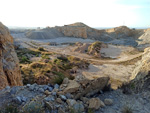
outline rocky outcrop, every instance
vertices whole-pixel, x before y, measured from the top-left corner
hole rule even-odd
[[[76,47],[72,50],[73,52],[86,53],[88,51],[88,47],[91,45],[87,43],[78,43],[74,46]]]
[[[142,50],[146,49],[145,48],[150,46],[150,29],[146,29],[148,30],[145,30],[145,33],[139,37],[138,44],[138,48]]]
[[[14,48],[13,43],[13,39],[11,35],[9,33],[8,27],[7,29],[1,22],[0,24],[0,89],[4,88],[9,85],[10,86],[15,86],[22,85],[21,73],[20,72],[19,62],[16,54]]]
[[[143,35],[138,38],[142,41],[139,41],[139,44],[145,44],[150,43],[150,29],[147,29]]]
[[[131,80],[132,80],[130,84],[131,86],[135,88],[136,91],[140,91],[145,89],[149,89],[150,87],[150,81],[149,83],[150,79],[150,67],[149,69],[150,65],[150,48],[146,48],[144,51],[141,61],[140,61],[136,64],[136,68],[134,70],[130,79]]]
[[[88,48],[88,54],[92,55],[96,57],[101,57],[101,52],[100,54],[101,48],[106,48],[107,46],[107,45],[101,42],[97,42],[99,41],[92,43]]]
[[[72,49],[73,52],[86,53],[95,57],[100,58],[101,56],[101,51],[100,53],[102,47],[103,48],[107,48],[108,47],[107,44],[102,43],[102,42],[97,41],[95,42],[91,43],[93,44],[85,43],[77,43],[75,44],[75,48]]]

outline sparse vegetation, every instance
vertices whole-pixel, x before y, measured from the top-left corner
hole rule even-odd
[[[0,108],[0,113],[19,113],[18,107],[12,104],[8,105],[4,106],[6,107]]]
[[[42,57],[42,59],[50,59],[48,55],[46,54],[44,54],[40,57]]]
[[[42,47],[39,47],[38,50],[40,51],[44,51],[46,50]]]
[[[31,62],[28,57],[24,56],[23,55],[20,59],[20,63],[24,63],[24,64],[28,63],[32,63]]]
[[[124,61],[118,63],[116,64],[129,65],[134,65],[137,61],[141,60],[142,56],[143,55],[139,56],[130,60]]]
[[[126,105],[122,108],[121,113],[133,113],[133,111],[132,107],[128,104]]]
[[[82,113],[82,111],[80,110],[81,109],[77,110],[72,107],[68,110],[71,112],[68,113]]]
[[[54,83],[56,84],[60,84],[58,85],[62,84],[63,81],[65,77],[63,73],[59,72],[52,72],[57,75],[54,79]]]
[[[88,109],[88,113],[93,113],[95,112],[91,109]]]
[[[41,102],[33,101],[29,103],[23,107],[23,112],[21,113],[44,113],[42,106],[42,103]]]
[[[102,43],[98,41],[97,41],[93,43],[88,47],[88,52],[90,52],[94,50],[98,53],[99,52],[99,48],[101,48]]]
[[[24,48],[22,49],[18,49],[16,50],[18,58],[19,58],[20,63],[25,64],[30,64],[31,63],[30,58],[31,57],[35,57],[33,56],[38,57],[39,57],[41,53],[42,52],[40,52],[36,50],[32,50]]]

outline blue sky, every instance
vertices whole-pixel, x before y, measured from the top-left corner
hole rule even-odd
[[[1,5],[0,10],[0,21],[4,23],[5,25],[9,26],[30,27],[37,27],[56,26],[56,25],[60,26],[66,24],[70,24],[76,22],[82,22],[92,27],[114,27],[124,25],[131,27],[146,27],[150,26],[150,13],[149,15],[150,9],[150,0],[0,0]]]

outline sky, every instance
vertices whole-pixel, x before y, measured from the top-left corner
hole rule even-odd
[[[0,0],[0,21],[7,26],[29,27],[42,27],[51,26],[49,27],[57,26],[61,26],[77,22],[82,22],[92,27],[115,27],[123,25],[125,25],[129,27],[149,27],[150,25],[150,0]]]

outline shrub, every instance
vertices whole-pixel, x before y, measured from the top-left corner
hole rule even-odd
[[[50,59],[48,55],[44,54],[40,57],[42,57],[42,59]]]
[[[28,57],[24,56],[23,55],[20,59],[20,63],[31,63],[31,62]]]
[[[88,109],[88,113],[93,113],[95,112],[91,109]]]
[[[0,113],[19,113],[18,107],[14,105],[10,104],[11,105],[6,105],[5,107],[0,109]]]
[[[43,112],[42,103],[41,102],[33,101],[24,106],[23,111],[23,113],[42,113]]]
[[[133,110],[131,106],[125,105],[122,110],[121,113],[133,113]]]
[[[102,43],[98,41],[97,41],[93,43],[88,47],[88,52],[90,52],[94,50],[98,53],[99,53],[99,48],[101,48]]]
[[[40,51],[44,51],[46,50],[42,47],[39,47],[38,50]]]
[[[68,58],[64,56],[59,56],[61,57],[56,57],[59,59],[65,62],[69,61],[68,60]]]
[[[81,113],[83,112],[79,109],[80,110],[76,110],[76,109],[72,107],[70,108],[69,109],[70,112],[68,113]]]
[[[60,84],[58,85],[62,84],[63,81],[65,77],[63,73],[59,72],[52,72],[57,75],[56,76],[54,79],[54,83],[56,84]]]

